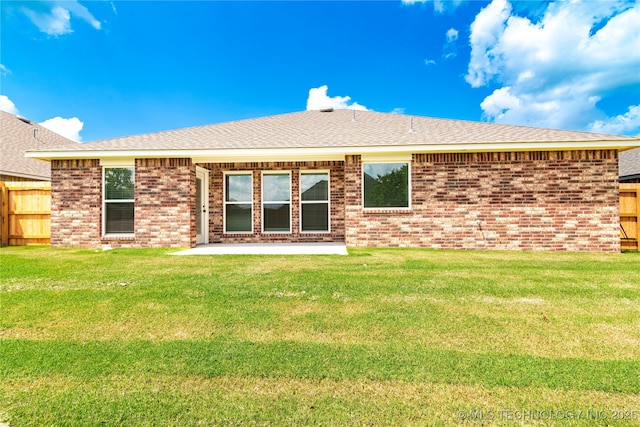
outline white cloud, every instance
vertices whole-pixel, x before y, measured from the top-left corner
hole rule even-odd
[[[21,9],[22,11],[40,31],[52,36],[57,36],[72,33],[71,22],[71,17],[79,18],[90,24],[94,28],[98,30],[101,29],[101,24],[94,17],[85,6],[81,5],[77,0],[71,1],[61,1],[31,2],[24,4]]]
[[[455,28],[451,28],[445,34],[446,38],[446,42],[443,48],[443,57],[446,59],[453,58],[457,56],[457,49],[456,42],[459,36],[459,32]]]
[[[497,122],[587,130],[592,128],[591,123],[610,123],[610,118],[603,119],[604,113],[598,110],[598,102],[615,92],[640,83],[640,25],[640,3],[630,3],[625,1],[589,2],[572,1],[550,3],[544,14],[536,21],[513,14],[511,5],[505,0],[494,0],[477,15],[471,26],[470,44],[472,49],[466,79],[472,87],[499,85],[497,89],[481,103],[486,119]]]
[[[442,48],[442,54],[441,58],[445,60],[457,57],[457,41],[459,37],[459,33],[457,29],[451,28],[445,32],[445,37],[446,41]],[[424,61],[425,65],[429,66],[433,65],[437,65],[437,61],[433,59],[425,59]]]
[[[309,95],[307,101],[307,110],[317,110],[330,108],[337,109],[350,109],[368,111],[368,108],[356,102],[349,104],[351,98],[348,96],[339,96],[331,97],[327,96],[328,86],[324,85],[317,88],[313,88],[309,90]]]
[[[504,87],[494,91],[493,94],[485,98],[481,104],[482,110],[487,114],[493,117],[500,118],[504,115],[505,111],[517,108],[520,104],[520,99],[510,94],[510,87]]]
[[[403,107],[396,107],[398,108],[394,108],[391,112],[391,114],[404,114],[405,112],[405,108]]]
[[[11,70],[7,68],[4,64],[0,64],[0,75],[5,76],[12,74]]]
[[[15,105],[8,97],[4,95],[0,95],[0,110],[7,112],[8,112],[15,115],[18,114],[18,110]]]
[[[473,87],[479,87],[484,85],[488,82],[486,76],[490,76],[497,73],[494,64],[494,55],[493,50],[499,46],[499,40],[504,31],[505,23],[511,12],[511,5],[504,0],[495,0],[480,12],[476,17],[471,26],[470,42],[471,46],[471,54],[466,81]]]
[[[80,135],[80,132],[85,124],[76,117],[66,119],[59,117],[55,117],[39,123],[44,127],[67,138],[80,143],[82,139]],[[13,102],[6,95],[0,95],[0,110],[16,115],[18,114],[18,110]]]
[[[438,13],[443,13],[448,10],[453,10],[457,8],[464,0],[402,0],[402,3],[406,5],[424,4],[432,2],[433,3],[434,11]]]
[[[446,33],[446,37],[447,43],[451,43],[457,40],[459,35],[459,31],[454,28],[450,28]]]
[[[41,13],[24,7],[23,11],[38,28],[42,32],[47,34],[56,36],[66,34],[72,32],[70,22],[70,15],[68,10],[57,6],[52,8],[49,13]]]
[[[622,134],[636,134],[640,128],[640,105],[629,106],[628,110],[625,114],[612,117],[606,120],[599,120],[592,122],[589,126],[590,131],[599,133]]]
[[[55,117],[44,121],[39,124],[44,127],[67,138],[77,142],[81,141],[80,131],[82,130],[84,123],[76,117],[66,119],[59,117]]]

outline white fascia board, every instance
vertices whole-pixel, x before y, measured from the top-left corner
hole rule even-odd
[[[364,162],[408,162],[412,160],[412,153],[408,152],[398,153],[384,152],[386,153],[363,153],[361,156],[361,160]]]
[[[122,150],[100,150],[54,151],[26,151],[25,157],[43,160],[84,159],[88,158],[103,159],[170,158],[191,158],[198,163],[214,162],[281,161],[342,160],[345,155],[398,155],[419,153],[499,152],[522,151],[557,151],[568,150],[613,149],[625,150],[640,147],[640,140],[616,141],[597,141],[541,142],[517,143],[501,142],[409,145],[402,146],[326,147],[281,148],[259,149],[214,149]]]
[[[135,166],[135,158],[100,158],[100,165],[106,167],[131,167]]]

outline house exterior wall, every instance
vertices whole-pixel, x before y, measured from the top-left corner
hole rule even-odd
[[[395,210],[377,210],[365,211],[362,207],[361,190],[362,162],[360,156],[348,156],[345,162],[345,186],[346,242],[348,246],[426,247],[431,248],[612,252],[619,252],[618,171],[617,154],[615,150],[586,151],[435,154],[414,154],[412,164],[411,210],[407,211]]]
[[[415,154],[411,158],[411,206],[409,210],[390,209],[365,210],[362,206],[362,158],[357,155],[346,156],[345,161],[226,163],[207,163],[198,165],[210,171],[209,190],[209,237],[211,243],[300,242],[345,242],[352,247],[423,247],[432,248],[612,252],[620,251],[617,151],[613,150],[548,152]],[[72,246],[97,247],[104,245],[115,247],[195,247],[195,164],[189,159],[136,159],[135,164],[135,236],[102,237],[102,167],[97,159],[82,160],[53,160],[52,165],[52,184],[51,245],[55,247]],[[300,233],[299,176],[303,170],[330,171],[330,233]],[[224,172],[253,171],[253,232],[248,234],[226,234],[223,228],[224,202]],[[262,233],[262,172],[291,171],[291,233]]]
[[[285,243],[344,242],[345,237],[344,222],[344,161],[313,161],[311,162],[266,162],[244,163],[210,163],[197,165],[210,171],[209,200],[209,243],[265,243],[276,242]],[[299,180],[301,171],[328,171],[330,183],[330,233],[314,232],[301,233],[300,228],[300,191]],[[262,172],[287,171],[291,173],[291,233],[262,233]],[[224,172],[239,172],[241,171],[253,172],[253,233],[225,233],[223,220],[224,212]]]
[[[115,247],[186,247],[195,246],[195,168],[190,159],[135,159],[135,170],[134,236],[114,236],[106,237],[102,235],[102,167],[99,160],[53,160],[52,165],[51,247],[81,246],[86,247],[98,247],[104,245]]]
[[[51,236],[50,243],[52,247],[64,247],[75,246],[94,247],[99,244],[101,233],[101,185],[102,169],[98,159],[84,159],[82,160],[53,160],[51,166]]]
[[[169,159],[136,159],[135,168],[135,202],[134,206],[135,224],[135,239],[131,242],[126,243],[127,246],[138,247],[142,246],[151,247],[195,247],[195,217],[196,213],[195,196],[195,167],[190,159],[171,158]],[[104,238],[102,243],[126,244],[122,241],[108,242]]]

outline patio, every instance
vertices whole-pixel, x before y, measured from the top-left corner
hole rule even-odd
[[[200,245],[196,247],[171,254],[173,255],[348,255],[347,249],[345,243],[265,243],[263,244],[214,244]]]

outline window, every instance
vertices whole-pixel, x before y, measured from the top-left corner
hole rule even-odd
[[[225,233],[251,233],[253,230],[253,177],[251,173],[233,174],[230,173],[225,175],[224,221]]]
[[[104,182],[103,195],[103,229],[105,234],[134,234],[134,167],[105,167],[103,175]]]
[[[363,164],[363,199],[365,208],[408,208],[410,199],[409,192],[409,163],[370,163],[368,164]]]
[[[282,172],[272,173],[263,173],[262,182],[263,232],[291,233],[291,181],[289,172]]]
[[[329,232],[329,172],[307,171],[300,174],[301,232]]]

